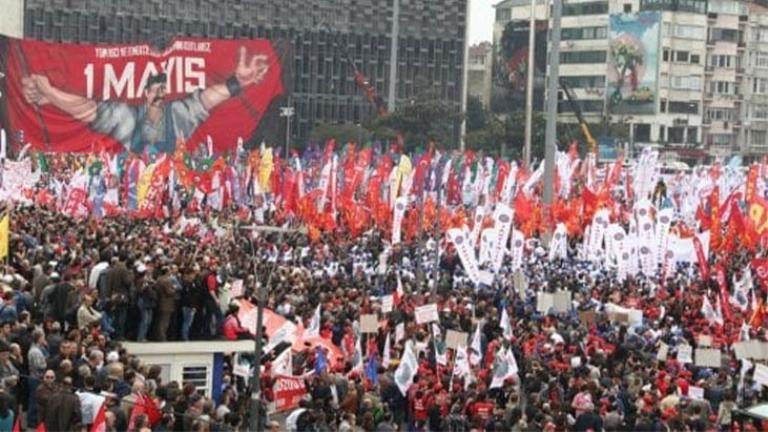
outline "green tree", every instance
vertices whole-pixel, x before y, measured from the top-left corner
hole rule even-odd
[[[408,102],[402,103],[395,110],[386,117],[375,119],[371,124],[372,129],[382,127],[400,132],[403,136],[408,151],[420,147],[425,148],[430,141],[434,141],[442,148],[449,148],[455,146],[455,131],[463,117],[461,113],[450,103],[440,98],[433,89],[429,89],[417,95]]]
[[[503,154],[504,158],[518,160],[522,159],[525,140],[525,112],[517,110],[503,117],[491,116],[484,128],[467,134],[466,142],[469,149],[478,151],[482,150],[490,155],[499,156]],[[531,147],[532,159],[542,159],[544,155],[544,141],[546,122],[542,114],[535,111],[532,120],[532,143]]]
[[[481,100],[476,96],[468,96],[466,110],[466,131],[469,133],[482,129],[488,124],[489,115],[488,111],[484,108]]]
[[[316,124],[310,134],[310,140],[315,142],[324,143],[330,139],[334,139],[339,143],[346,143],[352,141],[360,143],[364,143],[370,141],[374,135],[367,128],[353,124],[336,124],[321,122]]]

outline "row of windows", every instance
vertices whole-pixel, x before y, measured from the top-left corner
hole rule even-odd
[[[706,28],[702,26],[688,25],[681,24],[663,23],[663,36],[699,40],[706,40]]]
[[[725,42],[741,42],[743,39],[743,32],[738,30],[733,29],[715,28],[708,29],[709,36],[708,40],[712,42],[724,41]]]
[[[682,101],[668,101],[665,99],[661,99],[660,104],[660,113],[685,114],[691,114],[696,115],[699,111],[699,102],[693,101],[684,102]]]
[[[587,27],[565,28],[562,29],[561,40],[580,40],[603,39],[607,38],[608,32],[606,26],[596,26],[594,27]]]
[[[740,87],[737,83],[724,81],[711,81],[710,84],[709,91],[710,93],[731,95],[740,93],[739,92]]]
[[[598,1],[596,2],[574,3],[567,3],[563,4],[562,11],[562,16],[596,15],[603,14],[607,14],[609,9],[607,1]]]
[[[678,50],[674,51],[670,49],[666,48],[663,51],[663,61],[668,62],[672,61],[673,62],[683,63],[700,64],[700,54],[695,54],[688,51],[682,50]]]
[[[560,62],[564,64],[578,64],[601,63],[605,63],[607,58],[606,51],[573,51],[569,52],[564,52],[560,54]]]
[[[734,121],[737,117],[736,111],[734,109],[724,108],[707,108],[705,115],[706,119],[713,121]]]
[[[605,76],[567,76],[559,78],[567,85],[572,88],[605,88]]]
[[[703,14],[707,13],[707,2],[700,0],[640,0],[640,11],[647,11],[655,10],[664,11],[675,11],[696,13]]]
[[[750,107],[751,114],[751,118],[762,120],[768,120],[768,105],[762,104],[755,104]]]

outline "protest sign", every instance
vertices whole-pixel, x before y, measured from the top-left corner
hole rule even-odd
[[[382,308],[382,312],[384,313],[388,313],[392,312],[393,309],[394,299],[393,295],[386,295],[381,298]]]
[[[551,293],[547,293],[539,292],[537,296],[537,311],[544,314],[548,313],[550,309],[554,306],[554,297]]]
[[[693,353],[692,347],[688,345],[682,345],[678,347],[677,354],[677,359],[680,363],[687,364],[694,362],[692,357]]]
[[[363,333],[378,333],[378,317],[374,314],[360,315],[360,331]]]
[[[722,356],[720,350],[716,349],[697,348],[695,352],[695,366],[705,367],[720,368],[722,364]]]
[[[553,306],[556,313],[566,313],[570,311],[572,306],[572,296],[571,292],[567,291],[557,291],[553,296]]]
[[[299,402],[307,393],[303,377],[298,377],[278,376],[273,386],[273,392],[275,407],[275,412],[279,412],[289,410],[297,407]]]
[[[464,332],[461,332],[453,330],[447,330],[445,343],[447,348],[452,349],[456,349],[461,346],[467,346],[468,333]]]
[[[667,360],[669,348],[668,345],[662,342],[657,353],[656,359],[659,361],[665,361]]]
[[[764,386],[768,387],[768,366],[759,363],[755,364],[755,368],[753,378],[755,382]]]
[[[439,321],[438,309],[436,302],[431,304],[424,305],[416,308],[415,311],[416,322],[419,324],[429,323],[430,322]]]

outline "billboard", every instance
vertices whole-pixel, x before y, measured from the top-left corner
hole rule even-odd
[[[264,39],[248,40],[210,40],[194,38],[173,39],[163,50],[147,44],[113,45],[88,45],[62,44],[2,37],[0,41],[0,71],[5,75],[0,81],[0,121],[5,129],[11,131],[11,145],[29,144],[36,150],[58,153],[72,153],[102,151],[129,151],[137,153],[171,153],[182,138],[192,150],[212,137],[216,153],[236,147],[239,137],[245,141],[265,138],[268,129],[258,127],[264,118],[272,116],[285,89],[281,53],[276,44]]]
[[[659,62],[660,13],[655,11],[626,14],[614,14],[610,15],[608,65],[606,80],[608,106],[610,113],[629,114],[652,114],[656,113],[658,89],[657,81]]]
[[[508,22],[504,29],[499,42],[495,47],[493,64],[491,102],[491,110],[498,114],[525,110],[528,63],[529,21],[516,20]],[[543,111],[545,79],[547,59],[547,20],[540,20],[535,22],[535,44],[534,63],[535,69],[533,103],[534,110]]]

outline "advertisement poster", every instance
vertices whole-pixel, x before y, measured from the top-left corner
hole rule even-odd
[[[608,65],[606,81],[609,112],[621,114],[655,114],[657,106],[659,54],[660,12],[653,11],[628,14],[614,14],[610,15]]]
[[[526,92],[528,60],[529,21],[518,21],[510,21],[504,28],[499,45],[495,48],[493,64],[491,100],[491,108],[493,112],[499,114],[508,113],[519,110],[524,112],[526,104]],[[534,110],[543,111],[545,78],[547,59],[547,21],[542,20],[535,23],[535,45],[534,62],[535,66],[533,104]]]
[[[111,45],[63,44],[1,37],[0,42],[0,71],[6,77],[0,81],[0,124],[11,133],[11,146],[30,144],[34,150],[56,153],[110,152],[173,153],[178,142],[185,142],[189,151],[206,144],[210,135],[216,153],[235,148],[239,137],[249,142],[267,113],[277,109],[277,100],[285,91],[281,55],[275,44],[266,39],[244,40],[212,40],[193,38],[174,39],[161,50],[148,44]]]

